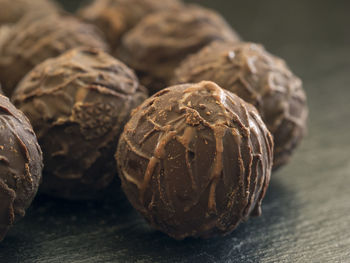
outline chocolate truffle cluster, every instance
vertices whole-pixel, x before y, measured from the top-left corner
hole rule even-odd
[[[41,173],[43,166],[42,157],[42,153],[33,130],[27,118],[9,102],[9,99],[0,94],[0,241],[2,241],[6,234],[13,224],[25,215],[25,212],[31,203],[38,189],[41,178]]]
[[[93,199],[111,184],[116,173],[115,163],[113,157],[119,136],[131,110],[143,101],[147,96],[145,89],[140,86],[134,73],[122,63],[101,51],[85,48],[72,50],[56,58],[47,60],[39,65],[24,78],[17,88],[13,96],[13,101],[30,119],[36,132],[44,153],[45,167],[41,191],[57,196],[72,199]]]
[[[268,128],[273,135],[275,140],[274,157],[274,167],[275,169],[287,163],[294,149],[300,142],[306,131],[306,123],[308,111],[306,101],[306,96],[302,88],[302,81],[292,73],[286,65],[284,61],[270,54],[260,45],[252,43],[240,43],[236,44],[220,42],[216,42],[204,48],[199,52],[187,58],[177,70],[174,78],[173,83],[187,83],[198,82],[204,80],[212,80],[223,88],[236,94],[256,107],[260,113]]]
[[[137,25],[123,36],[118,54],[123,61],[135,70],[141,81],[154,95],[135,110],[120,139],[116,157],[123,189],[133,206],[156,228],[177,239],[189,237],[210,237],[229,233],[250,216],[260,214],[260,205],[269,182],[272,167],[276,169],[287,163],[292,153],[305,134],[308,111],[301,80],[292,73],[284,61],[270,54],[260,45],[241,41],[237,33],[216,12],[194,5],[186,5],[180,12],[165,11],[144,17]]]
[[[245,220],[252,214],[259,215],[261,203],[269,183],[272,164],[273,141],[270,134],[255,108],[232,93],[222,89],[213,82],[201,82],[197,84],[187,84],[166,88],[145,101],[134,113],[127,125],[119,142],[117,154],[118,167],[124,191],[135,208],[143,214],[150,224],[177,239],[182,239],[189,236],[206,237],[230,233],[240,222]]]
[[[40,192],[65,199],[79,200],[102,198],[108,193],[118,192],[120,178],[124,192],[135,209],[139,211],[153,227],[176,239],[191,237],[207,238],[231,233],[242,221],[261,214],[261,205],[270,181],[271,170],[286,164],[295,148],[300,142],[306,131],[307,109],[306,98],[300,79],[293,74],[284,61],[270,54],[260,45],[244,42],[223,18],[213,10],[176,0],[96,0],[79,10],[77,14],[84,22],[64,12],[49,0],[0,0],[0,82],[5,94],[11,98],[18,110],[4,97],[0,96],[0,241],[16,220],[22,217],[36,194],[43,170]]]

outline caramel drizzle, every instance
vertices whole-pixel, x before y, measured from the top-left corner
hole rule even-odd
[[[198,188],[195,180],[193,175],[193,171],[192,171],[190,162],[189,157],[190,152],[189,147],[190,144],[194,137],[196,133],[195,128],[189,126],[187,127],[186,127],[184,132],[182,136],[178,137],[177,138],[178,141],[183,144],[183,145],[186,149],[186,156],[185,154],[186,162],[186,166],[187,166],[191,181],[191,186],[194,191]],[[184,210],[187,211],[191,208],[187,206]]]
[[[216,191],[217,185],[220,179],[222,172],[223,169],[222,156],[224,148],[223,145],[223,138],[225,134],[225,129],[216,129],[218,128],[214,129],[214,134],[216,141],[216,155],[214,161],[213,168],[211,174],[210,180],[211,182],[209,196],[208,204],[209,212],[212,213],[217,213],[216,206]]]
[[[217,214],[216,197],[216,191],[217,185],[222,175],[223,165],[223,152],[224,148],[223,143],[223,138],[225,134],[226,129],[233,129],[226,126],[229,125],[230,120],[227,115],[224,115],[225,118],[224,123],[215,123],[214,125],[202,120],[203,124],[211,128],[214,132],[215,141],[216,145],[216,152],[208,186],[210,185],[208,204],[209,213],[213,214]],[[216,86],[212,85],[207,85],[206,88],[212,92],[212,97],[216,99],[217,103],[222,109],[225,113],[226,109],[225,105],[227,97],[221,89]],[[186,89],[184,93],[187,93],[197,91],[200,89],[200,85]],[[238,116],[234,114],[235,119],[239,120]],[[199,196],[198,199],[193,205],[199,202]],[[231,100],[232,105],[236,104]],[[185,210],[189,210],[188,208]]]
[[[154,151],[154,155],[150,158],[148,165],[146,169],[144,179],[139,190],[140,190],[140,201],[143,205],[144,201],[144,198],[145,192],[151,180],[154,171],[157,165],[160,161],[160,159],[163,159],[166,153],[165,152],[165,147],[169,141],[170,141],[176,136],[177,132],[175,131],[170,131],[171,127],[172,126],[168,126],[165,128],[165,132],[161,133],[156,147]]]

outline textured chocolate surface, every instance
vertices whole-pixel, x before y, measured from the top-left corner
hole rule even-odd
[[[0,24],[10,24],[18,22],[20,19],[26,15],[30,15],[34,17],[38,17],[49,16],[56,13],[60,11],[60,9],[55,1],[47,0],[0,0]]]
[[[288,162],[293,151],[305,135],[308,110],[306,99],[301,80],[293,74],[286,65],[284,61],[270,54],[260,45],[249,43],[232,44],[228,43],[213,43],[196,54],[191,56],[183,62],[181,66],[177,69],[175,78],[173,83],[188,83],[206,80],[214,81],[223,88],[235,93],[248,102],[256,106],[271,133],[273,134],[275,146],[274,153],[274,170]]]
[[[0,241],[2,241],[7,232],[14,222],[21,218],[25,215],[25,211],[31,203],[38,189],[43,165],[42,160],[42,153],[37,141],[36,137],[28,120],[23,113],[16,109],[5,96],[0,95]]]
[[[261,215],[261,203],[269,183],[272,164],[273,144],[272,138],[255,108],[235,95],[221,88],[212,82],[202,82],[197,84],[189,84],[170,87],[155,94],[134,111],[132,118],[127,124],[120,139],[116,156],[123,189],[131,203],[150,223],[154,227],[177,239],[181,239],[191,236],[204,238],[231,233],[239,223],[248,219],[250,215]]]
[[[5,25],[0,25],[0,51],[1,49],[1,48],[7,37],[10,31],[11,31],[12,25],[7,24]]]
[[[14,102],[28,117],[31,121],[43,150],[45,167],[41,191],[48,194],[69,199],[92,199],[100,196],[112,182],[116,174],[115,162],[113,158],[119,136],[131,110],[146,99],[146,90],[140,86],[136,77],[132,71],[120,62],[103,52],[91,49],[75,49],[56,58],[47,60],[38,66],[25,77],[16,90],[13,97]]]
[[[110,45],[113,49],[117,48],[120,42],[122,35],[133,27],[145,16],[154,12],[171,9],[171,10],[175,10],[181,7],[182,3],[178,0],[101,0],[95,0],[89,5],[81,9],[77,14],[85,20],[94,24],[100,28],[104,33]]]
[[[195,53],[208,44],[216,40],[234,41],[238,41],[239,37],[230,27],[219,14],[214,11],[193,5],[190,5],[183,8],[179,12],[167,11],[162,12],[145,17],[136,27],[124,36],[120,53],[121,59],[137,71],[142,83],[153,92],[154,92],[166,87],[173,75],[175,69],[183,59],[190,54]]]
[[[82,46],[97,48],[104,50],[108,49],[100,33],[94,26],[83,23],[72,17],[54,15],[37,20],[33,20],[32,17],[26,17],[13,27],[7,35],[0,48],[0,81],[2,82],[4,91],[6,95],[10,96],[18,82],[32,69],[38,64],[49,58],[58,56],[68,50]]]

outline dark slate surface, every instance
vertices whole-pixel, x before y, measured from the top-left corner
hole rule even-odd
[[[242,225],[228,237],[209,240],[197,240],[189,239],[181,242],[175,241],[160,233],[153,231],[132,209],[122,197],[104,202],[70,202],[42,197],[37,198],[25,219],[18,223],[0,245],[0,262],[53,262],[93,263],[102,262],[350,262],[350,105],[350,20],[349,15],[350,1],[323,1],[309,0],[283,1],[279,0],[249,1],[208,0],[201,2],[218,10],[222,10],[223,14],[245,39],[264,43],[270,51],[286,59],[294,71],[302,77],[309,100],[310,112],[309,133],[290,164],[273,175],[271,184],[263,206],[263,215]],[[67,1],[71,8],[77,7],[79,1]]]

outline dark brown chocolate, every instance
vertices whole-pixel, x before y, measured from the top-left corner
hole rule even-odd
[[[123,189],[131,203],[150,223],[154,227],[177,239],[189,237],[210,237],[227,234],[234,230],[240,222],[247,220],[249,215],[261,215],[261,203],[269,183],[272,164],[273,139],[255,108],[232,93],[222,89],[214,83],[205,82],[175,86],[164,89],[148,99],[134,111],[132,117],[125,127],[119,142],[116,157]]]
[[[124,125],[128,119],[131,110],[147,98],[146,91],[139,83],[133,71],[117,60],[102,51],[90,49],[75,49],[55,58],[46,60],[31,71],[20,83],[14,93],[13,101],[30,119],[44,153],[45,169],[41,191],[48,194],[69,199],[93,199],[102,196],[117,174],[113,156],[117,145],[117,141]]]
[[[43,165],[42,160],[42,153],[37,141],[36,137],[28,120],[23,113],[16,109],[5,96],[0,95],[0,241],[3,240],[7,232],[14,223],[25,215],[25,212],[31,203],[37,192],[40,180]]]
[[[4,91],[6,95],[10,96],[18,82],[35,66],[47,59],[61,54],[70,49],[82,46],[97,48],[104,50],[109,50],[99,32],[94,26],[83,23],[72,17],[54,15],[37,20],[32,20],[31,17],[25,17],[8,32],[5,39],[0,47],[0,81],[2,82]]]
[[[136,25],[141,19],[147,15],[158,11],[167,10],[178,10],[183,4],[178,0],[105,0],[95,0],[89,5],[79,10],[78,15],[85,20],[98,26],[104,33],[112,49],[114,50],[119,46],[122,35]]]
[[[173,76],[174,70],[180,63],[187,56],[198,51],[203,47],[214,41],[220,40],[229,41],[239,41],[239,37],[230,27],[219,14],[211,10],[193,5],[183,7],[179,12],[167,11],[161,12],[147,16],[135,27],[124,36],[120,53],[120,58],[130,66],[136,70],[139,75],[141,83],[147,87],[152,93],[166,87]]]
[[[293,151],[300,142],[306,132],[306,126],[308,111],[306,96],[303,90],[301,80],[293,74],[287,66],[284,61],[270,54],[260,45],[249,43],[232,44],[230,43],[215,43],[202,49],[201,51],[185,60],[177,70],[173,84],[180,83],[188,83],[206,80],[214,81],[223,88],[235,93],[248,102],[256,106],[271,133],[274,135],[274,170],[288,162]]]
[[[0,0],[0,25],[5,24],[12,24],[17,22],[26,15],[30,15],[34,17],[38,17],[49,16],[57,13],[61,10],[55,1],[47,0]]]

